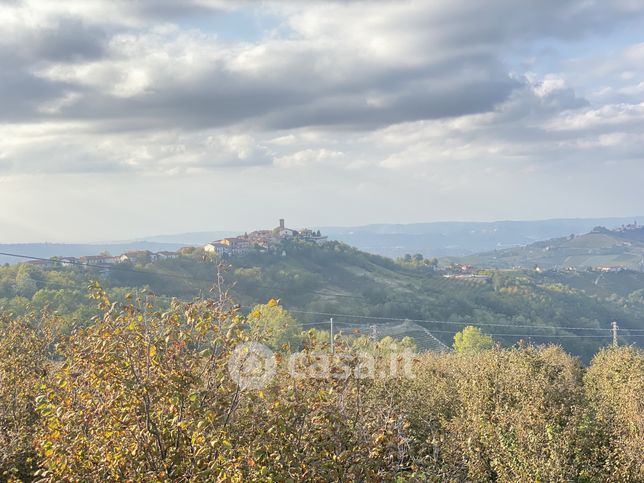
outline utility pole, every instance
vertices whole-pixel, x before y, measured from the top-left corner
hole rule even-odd
[[[330,321],[330,337],[331,353],[334,354],[334,326],[333,319],[331,316]]]
[[[618,326],[616,321],[613,321],[611,325],[612,327],[612,343],[613,347],[617,347],[618,346],[617,335]]]

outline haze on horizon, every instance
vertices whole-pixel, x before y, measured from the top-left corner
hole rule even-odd
[[[483,220],[626,216],[642,212],[644,197],[644,2],[637,0],[593,1],[581,0],[399,1],[328,1],[324,2],[217,0],[82,0],[59,2],[44,0],[0,0],[0,107],[0,242],[33,241],[88,241],[130,239],[147,235],[216,230],[244,230],[272,226],[278,217],[285,217],[293,227],[458,220]]]

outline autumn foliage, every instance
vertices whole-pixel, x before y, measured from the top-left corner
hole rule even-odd
[[[192,303],[174,303],[164,312],[157,311],[153,299],[141,298],[126,306],[110,302],[99,289],[96,294],[104,313],[97,321],[69,335],[55,335],[55,320],[44,316],[1,318],[0,361],[0,479],[54,481],[618,481],[644,481],[644,353],[631,347],[603,350],[587,369],[559,348],[526,346],[456,353],[415,355],[412,379],[401,373],[368,379],[353,377],[293,377],[281,363],[273,380],[263,389],[241,390],[228,375],[227,363],[236,346],[257,336],[257,321],[244,319],[227,301],[198,300]],[[349,338],[338,337],[334,349],[353,367],[355,346]],[[302,335],[303,362],[314,358],[321,341]]]

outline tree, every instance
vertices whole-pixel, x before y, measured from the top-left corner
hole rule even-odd
[[[278,301],[272,299],[266,304],[259,304],[254,307],[248,318],[248,322],[252,329],[256,334],[259,340],[275,350],[281,350],[285,349],[288,351],[296,350],[300,347],[302,328],[299,322],[280,305]]]
[[[601,464],[595,466],[599,468],[598,473],[591,476],[597,481],[644,481],[644,464],[642,458],[644,451],[644,368],[644,351],[631,346],[605,349],[596,354],[584,376],[584,382],[586,397],[589,402],[587,409],[587,419],[595,423],[588,435],[593,437],[593,453],[602,456]]]
[[[490,349],[494,346],[494,342],[492,338],[482,332],[479,328],[472,326],[467,326],[462,331],[455,334],[453,347],[458,352],[475,352]]]
[[[78,331],[61,341],[57,348],[62,361],[42,385],[44,393],[35,400],[41,419],[37,426],[36,447],[40,456],[39,481],[241,481],[231,464],[229,473],[224,464],[234,459],[225,452],[231,447],[229,430],[240,398],[240,390],[228,376],[227,363],[234,347],[247,340],[240,326],[243,321],[234,311],[217,302],[205,300],[187,304],[174,303],[167,312],[161,313],[146,300],[129,307],[110,302],[103,291],[95,295],[103,300],[101,307],[107,311],[94,325]]]
[[[32,277],[33,274],[39,275],[39,271],[29,264],[20,264],[16,273],[15,283],[16,287],[16,294],[31,298],[30,297],[38,290],[38,286],[36,282]]]
[[[37,468],[37,456],[32,443],[37,426],[37,416],[34,410],[34,402],[40,386],[46,379],[49,367],[47,355],[48,346],[51,341],[49,333],[38,329],[31,324],[31,320],[36,318],[35,313],[27,317],[12,318],[0,315],[0,380],[0,481],[31,481],[33,473]]]

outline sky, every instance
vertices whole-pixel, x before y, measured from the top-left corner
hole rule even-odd
[[[644,209],[644,2],[640,0],[432,0],[312,1],[180,0],[0,0],[0,242],[125,240],[159,234],[217,230],[247,230],[272,227],[283,217],[291,227],[442,221],[631,216]]]

